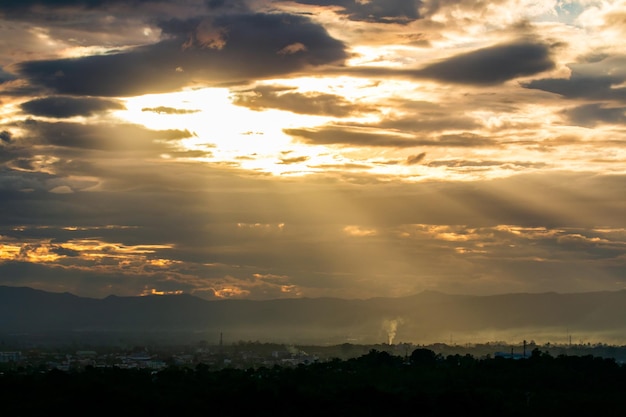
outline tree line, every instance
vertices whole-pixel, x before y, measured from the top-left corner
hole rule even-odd
[[[469,355],[449,355],[445,357],[426,348],[417,348],[406,358],[375,350],[356,358],[345,360],[337,359],[292,367],[280,366],[239,369],[214,369],[203,363],[194,367],[172,366],[157,372],[138,369],[100,368],[89,367],[79,372],[52,371],[30,374],[14,370],[0,375],[0,404],[3,416],[55,416],[67,414],[158,416],[371,416],[407,415],[412,416],[526,416],[586,415],[626,416],[626,366],[611,359],[590,356],[552,356],[536,349],[527,358],[518,360],[500,357],[479,359]]]

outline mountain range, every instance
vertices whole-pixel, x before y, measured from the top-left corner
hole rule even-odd
[[[75,339],[96,335],[101,339],[145,335],[173,340],[178,337],[189,340],[193,337],[217,343],[223,336],[231,340],[257,340],[265,342],[298,343],[431,343],[442,342],[463,343],[497,341],[515,342],[523,339],[557,343],[570,341],[581,342],[626,343],[626,291],[574,293],[520,293],[484,296],[447,294],[429,291],[406,297],[357,300],[330,298],[306,298],[257,301],[251,300],[205,300],[189,294],[136,297],[111,296],[101,299],[81,297],[67,293],[54,293],[23,287],[0,286],[0,335],[7,337],[18,335],[43,338],[69,334]]]

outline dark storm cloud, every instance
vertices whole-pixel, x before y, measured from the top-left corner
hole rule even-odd
[[[339,117],[343,117],[362,112],[368,112],[377,111],[373,107],[352,102],[338,95],[312,92],[308,93],[302,93],[291,91],[296,89],[291,87],[271,86],[259,86],[254,89],[239,91],[234,94],[233,104],[247,107],[253,110],[262,110],[270,108],[290,111],[299,114],[324,115]]]
[[[62,94],[110,96],[127,96],[151,93],[172,91],[182,88],[189,80],[186,75],[176,72],[176,68],[163,61],[163,57],[177,53],[174,44],[168,48],[165,44],[160,44],[161,53],[157,53],[154,47],[147,47],[139,48],[129,53],[93,56],[74,59],[70,59],[26,62],[18,65],[19,72],[33,83]]]
[[[567,65],[571,72],[570,78],[549,78],[533,80],[522,84],[525,88],[542,90],[560,95],[565,98],[572,99],[611,100],[626,102],[626,87],[622,87],[626,79],[626,57],[622,56],[607,57],[602,55],[595,59],[583,58],[586,62]]]
[[[314,128],[288,128],[282,130],[287,134],[309,144],[323,144],[328,145],[332,144],[350,146],[369,146],[402,148],[420,146],[476,147],[491,146],[496,143],[491,139],[470,133],[442,135],[437,139],[421,138],[393,133],[385,133],[381,130],[364,127],[340,126],[327,125]]]
[[[379,23],[407,23],[420,17],[418,9],[423,2],[419,0],[369,0],[365,1],[351,0],[297,0],[296,3],[311,5],[328,6],[337,6],[343,9],[338,13],[347,16],[349,20]]]
[[[415,74],[440,81],[462,84],[479,85],[493,85],[502,83],[519,77],[533,75],[554,68],[555,65],[550,55],[550,46],[541,43],[525,42],[518,42],[510,44],[505,44],[488,47],[451,57],[440,62],[429,65],[419,71]]]
[[[595,103],[593,104],[588,104],[575,107],[562,112],[568,119],[573,124],[585,127],[592,127],[598,124],[606,123],[607,124],[626,124],[626,107],[610,107],[600,104]]]
[[[180,1],[176,2],[171,0],[135,0],[131,1],[125,0],[21,0],[19,1],[8,1],[0,3],[0,10],[12,10],[27,9],[36,6],[43,6],[51,8],[73,7],[85,7],[89,8],[110,5],[121,4],[126,5],[130,3],[133,5],[155,3],[153,4],[166,3],[185,3]],[[193,0],[187,2],[194,4],[201,4],[210,9],[225,7],[231,3],[239,5],[243,2],[239,0]]]
[[[612,88],[623,83],[624,79],[610,76],[591,77],[579,76],[573,75],[570,79],[556,78],[547,78],[540,80],[535,80],[524,84],[524,87],[548,92],[558,94],[566,98],[581,98],[601,100],[618,100],[622,102],[626,102],[626,88]]]
[[[561,95],[565,98],[575,99],[580,98],[584,99],[603,100],[617,100],[622,102],[626,102],[626,88],[622,87],[613,87],[620,85],[625,81],[625,77],[601,76],[590,76],[578,75],[574,73],[569,79],[553,78],[534,80],[522,85],[527,88],[541,90]]]
[[[159,140],[169,141],[191,137],[191,133],[187,131],[175,130],[155,131],[137,125],[127,124],[114,125],[108,124],[97,125],[60,122],[52,123],[30,120],[21,125],[28,131],[29,140],[35,143],[90,150],[101,150],[117,152],[130,151],[161,151],[169,149],[166,144],[158,143]]]
[[[114,3],[114,0],[22,0],[18,1],[9,1],[0,3],[0,10],[8,11],[15,10],[21,10],[28,9],[34,6],[43,6],[53,8],[74,6],[75,7],[94,7],[101,6],[107,3]]]
[[[551,55],[551,46],[543,43],[528,41],[518,41],[511,43],[496,45],[456,55],[425,66],[418,69],[403,69],[369,66],[328,68],[325,73],[337,75],[349,75],[362,77],[379,78],[395,77],[420,80],[427,79],[448,83],[478,86],[494,86],[521,77],[531,76],[554,68],[555,64]]]
[[[32,83],[62,94],[108,96],[126,96],[177,90],[190,83],[203,82],[212,84],[241,82],[248,80],[288,74],[306,69],[312,66],[342,62],[347,56],[343,44],[329,36],[325,29],[304,17],[285,14],[238,14],[218,16],[212,19],[172,20],[160,23],[165,39],[155,44],[136,48],[126,52],[67,59],[23,62],[17,66],[18,72]]]
[[[97,113],[112,110],[120,110],[125,109],[124,105],[118,101],[106,99],[94,98],[51,97],[46,97],[33,100],[23,103],[20,106],[23,111],[32,115],[57,118],[66,118],[76,116],[90,116]]]
[[[0,11],[8,12],[12,18],[16,14],[24,14],[32,12],[34,7],[44,7],[50,9],[65,9],[69,8],[80,9],[93,9],[105,7],[111,7],[117,5],[130,5],[135,7],[143,5],[174,3],[170,0],[134,0],[131,2],[127,0],[20,0],[18,1],[3,1],[0,5]],[[208,6],[221,2],[207,0],[203,2]],[[203,3],[201,1],[197,1],[198,5]]]

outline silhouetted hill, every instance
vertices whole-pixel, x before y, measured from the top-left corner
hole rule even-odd
[[[429,343],[453,339],[454,342],[534,339],[561,342],[573,333],[576,342],[582,339],[612,343],[626,341],[626,291],[567,294],[548,293],[534,294],[523,293],[485,296],[450,295],[433,292],[425,292],[408,297],[353,300],[330,298],[309,298],[260,301],[244,300],[207,301],[190,295],[177,295],[134,297],[111,296],[101,299],[79,297],[68,293],[53,293],[27,288],[0,286],[0,334],[51,334],[57,332],[91,333],[123,332],[130,333],[161,332],[214,335],[224,332],[230,339],[247,340],[330,343],[354,342],[364,343],[393,341],[398,342]]]

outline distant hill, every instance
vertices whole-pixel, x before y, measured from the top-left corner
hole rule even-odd
[[[416,295],[397,298],[375,298],[364,300],[351,300],[331,298],[309,298],[260,301],[244,300],[209,301],[189,295],[176,295],[133,297],[110,296],[103,299],[84,298],[67,293],[51,293],[30,288],[0,286],[0,335],[37,335],[42,338],[57,334],[73,335],[74,340],[81,335],[147,335],[169,337],[196,335],[197,340],[217,341],[221,332],[231,341],[250,340],[302,343],[360,343],[401,342],[424,343],[447,342],[460,343],[471,342],[536,340],[563,343],[571,336],[576,344],[580,341],[615,343],[626,343],[626,291],[562,294],[552,293],[530,294],[525,293],[488,296],[451,295],[428,291]]]

